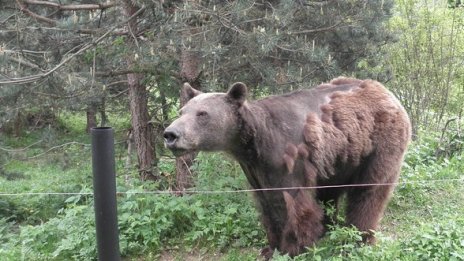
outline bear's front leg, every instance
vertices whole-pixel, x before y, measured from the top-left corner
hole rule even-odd
[[[269,215],[266,211],[262,211],[261,220],[265,230],[268,242],[268,246],[262,249],[261,248],[260,255],[266,260],[268,260],[272,258],[274,251],[278,247],[280,240],[279,232],[275,230],[275,225],[272,221]]]
[[[266,233],[267,239],[269,245],[260,251],[261,256],[266,260],[268,260],[272,258],[275,249],[279,249],[280,243],[282,240],[282,229],[285,225],[286,221],[286,216],[285,203],[281,192],[269,191],[260,191],[255,193],[255,198],[257,199],[258,207],[261,213],[261,221]]]
[[[302,190],[298,190],[295,196],[293,196],[288,192],[283,192],[283,196],[286,203],[287,215],[287,221],[283,230],[279,251],[286,253],[293,257],[302,253],[306,247],[312,246],[322,235],[324,229],[322,224],[323,216],[323,210],[317,203],[315,199]]]

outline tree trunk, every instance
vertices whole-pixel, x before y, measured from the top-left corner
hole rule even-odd
[[[156,158],[153,141],[153,133],[152,126],[149,122],[148,101],[148,97],[146,87],[142,84],[143,74],[131,73],[127,75],[131,117],[133,132],[132,132],[138,158],[138,165],[140,177],[143,180],[156,180],[158,177],[156,169]],[[139,9],[131,0],[124,0],[124,6],[123,11],[127,18],[131,16]],[[135,53],[129,52],[126,58],[126,63],[128,68],[132,68],[136,63]],[[138,50],[137,45],[134,38],[130,36],[126,40],[127,50]],[[128,24],[133,35],[137,35],[137,17],[128,22]]]
[[[125,163],[125,168],[129,169],[132,165],[132,156],[134,149],[134,142],[132,130],[131,128],[127,133],[127,142],[126,140],[127,148],[127,153]]]
[[[154,167],[155,159],[156,157],[154,147],[152,143],[153,139],[152,135],[153,133],[151,124],[149,122],[147,90],[144,86],[140,84],[142,75],[138,74],[128,74],[127,76],[129,84],[129,94],[131,117],[131,121],[133,129],[133,137],[136,147],[138,159],[139,174],[142,180],[153,180],[157,178]]]
[[[104,97],[102,97],[101,102],[99,109],[100,117],[101,117],[100,126],[105,127],[108,121],[108,120],[106,112],[106,98]]]
[[[94,105],[88,105],[86,113],[87,122],[86,127],[86,132],[89,133],[90,133],[91,128],[93,128],[97,127],[96,108]]]
[[[14,138],[15,137],[20,137],[23,129],[24,123],[24,119],[22,114],[21,111],[18,110],[14,120],[13,129]]]
[[[193,87],[198,90],[201,89],[200,78],[200,56],[198,52],[184,49],[183,48],[181,56],[181,73],[180,73],[183,82],[187,82]],[[179,191],[183,191],[193,186],[193,175],[190,169],[197,154],[197,152],[193,152],[176,158],[176,178],[177,188]],[[186,97],[182,97],[182,94],[180,97],[180,104],[182,108],[187,102]]]
[[[163,128],[167,127],[168,122],[169,118],[169,110],[165,94],[163,90],[160,90],[160,97],[162,116],[162,121],[161,125]]]

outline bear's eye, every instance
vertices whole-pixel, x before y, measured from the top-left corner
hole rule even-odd
[[[198,111],[197,114],[198,117],[203,117],[208,115],[209,114],[205,111]]]

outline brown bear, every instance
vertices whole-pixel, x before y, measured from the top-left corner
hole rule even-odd
[[[260,210],[269,245],[261,253],[267,258],[271,257],[275,249],[291,256],[298,255],[322,236],[331,218],[324,214],[320,204],[331,201],[336,203],[342,195],[346,193],[346,222],[363,232],[363,242],[372,243],[376,240],[372,232],[376,229],[399,175],[402,162],[411,134],[410,122],[407,114],[397,99],[378,82],[371,80],[361,80],[341,77],[311,89],[295,91],[287,94],[251,101],[247,101],[247,87],[242,83],[234,83],[227,93],[203,93],[184,83],[182,95],[190,100],[180,111],[180,116],[164,131],[165,145],[177,155],[192,151],[225,151],[238,161],[252,187]],[[305,189],[310,186],[325,186],[327,188]]]

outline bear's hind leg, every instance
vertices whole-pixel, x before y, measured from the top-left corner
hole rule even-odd
[[[379,221],[381,219],[391,191],[393,187],[385,186],[372,188],[358,188],[352,189],[348,192],[346,220],[348,225],[354,225],[359,231],[363,232],[363,243],[374,244],[376,240],[373,232],[377,229]]]
[[[368,161],[364,169],[355,179],[352,184],[374,184],[370,186],[351,187],[347,193],[347,199],[346,218],[347,224],[356,226],[362,232],[364,232],[363,238],[363,242],[371,244],[375,243],[375,238],[373,231],[377,229],[379,222],[383,215],[386,206],[389,200],[391,193],[395,186],[394,184],[397,180],[400,170],[401,160],[392,161],[392,159],[388,160],[382,160],[382,157],[371,157]]]

